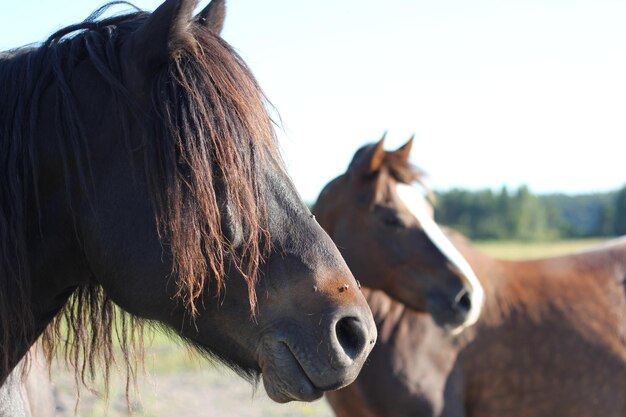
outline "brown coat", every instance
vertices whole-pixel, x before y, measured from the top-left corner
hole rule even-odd
[[[456,338],[449,337],[434,324],[428,315],[410,310],[381,292],[370,291],[366,294],[379,330],[379,341],[355,384],[326,396],[338,416],[388,417],[397,416],[494,417],[625,417],[626,410],[626,239],[617,239],[587,252],[547,259],[520,261],[502,261],[484,255],[459,236],[453,236],[452,240],[473,267],[486,292],[486,302],[479,323]]]

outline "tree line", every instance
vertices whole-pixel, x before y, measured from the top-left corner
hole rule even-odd
[[[626,234],[626,186],[617,191],[576,195],[558,194],[533,194],[527,186],[522,186],[515,190],[510,190],[505,187],[498,191],[488,189],[476,191],[456,189],[435,192],[436,200],[435,216],[437,221],[455,229],[472,239],[494,239],[545,240],[563,238],[602,237]]]

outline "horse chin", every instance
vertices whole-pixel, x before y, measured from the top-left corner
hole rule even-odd
[[[460,335],[466,329],[471,326],[464,324],[455,327],[453,326],[445,326],[444,329],[448,335],[455,337],[456,336]]]
[[[435,324],[442,328],[446,333],[452,336],[456,336],[462,333],[466,329],[473,326],[477,321],[477,316],[470,314],[460,314],[456,312],[443,309],[434,308],[429,306],[428,310],[432,317]]]
[[[287,345],[283,342],[270,341],[263,344],[263,350],[261,354],[259,362],[261,366],[264,386],[269,397],[273,400],[279,403],[284,403],[292,401],[304,401],[309,402],[320,398],[323,394],[323,390],[319,389],[315,386],[298,360]]]
[[[430,307],[428,310],[432,317],[435,324],[442,328],[447,333],[453,335],[457,335],[461,333],[465,328],[469,327],[467,320],[465,315],[461,315],[447,310],[439,309]]]

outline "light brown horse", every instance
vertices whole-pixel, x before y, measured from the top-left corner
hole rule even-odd
[[[333,238],[352,271],[364,286],[383,290],[417,311],[429,311],[437,323],[455,332],[474,323],[479,316],[483,301],[483,290],[472,269],[453,246],[446,243],[440,230],[436,227],[427,230],[413,226],[415,222],[410,214],[398,212],[395,208],[399,204],[397,192],[388,185],[400,182],[410,182],[419,180],[422,173],[405,168],[410,144],[393,153],[385,153],[383,149],[384,137],[378,144],[366,146],[357,152],[345,174],[337,178],[324,189],[314,210],[319,222]]]
[[[326,395],[337,416],[381,417],[404,416],[488,417],[495,416],[533,417],[578,416],[625,417],[626,410],[626,239],[617,239],[584,252],[547,259],[512,261],[494,259],[473,248],[469,241],[449,230],[446,234],[471,265],[485,289],[485,303],[479,323],[455,337],[434,324],[429,315],[415,311],[379,291],[365,291],[378,328],[379,340],[357,381],[346,388]],[[388,152],[376,157],[380,160],[377,173],[370,180],[370,198],[375,198],[375,189],[383,187],[396,193],[390,210],[394,216],[407,220],[402,229],[426,227],[433,221],[427,218],[428,206],[421,193],[404,185],[402,180],[384,173],[391,170],[412,170],[407,157],[397,158],[398,152]],[[334,237],[337,224],[358,218],[375,218],[375,211],[358,210],[358,200],[363,197],[363,189],[335,179],[322,193],[315,209],[322,225]],[[355,240],[370,241],[375,232],[371,228],[349,229]],[[348,261],[366,264],[371,260],[386,261],[366,251]],[[364,148],[370,152],[383,152],[380,146]],[[394,270],[393,262],[377,266]],[[401,154],[408,155],[406,145]]]

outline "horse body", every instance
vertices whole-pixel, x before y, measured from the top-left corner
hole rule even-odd
[[[0,384],[4,381],[47,327],[45,346],[52,350],[61,337],[73,367],[93,372],[100,360],[107,375],[112,358],[113,333],[118,322],[114,302],[134,318],[122,317],[118,334],[126,360],[131,356],[141,322],[158,324],[252,380],[262,374],[268,394],[277,401],[312,400],[355,379],[377,335],[368,306],[334,244],[314,220],[283,169],[263,94],[243,61],[219,35],[224,15],[224,1],[214,0],[199,15],[192,16],[195,0],[167,0],[152,14],[140,12],[98,20],[92,19],[56,32],[42,47],[19,50],[0,57],[0,90],[4,91],[0,108],[0,171],[7,180],[0,183]]]
[[[483,254],[457,233],[447,230],[446,234],[473,268],[485,291],[485,301],[479,322],[456,337],[436,325],[429,314],[413,310],[382,291],[369,290],[365,292],[379,331],[379,340],[361,374],[354,384],[325,396],[339,417],[358,416],[397,417],[401,416],[492,417],[505,415],[519,417],[551,417],[560,415],[590,417],[599,415],[621,417],[626,414],[626,324],[626,238],[618,239],[585,252],[552,258],[520,261],[498,260]],[[396,209],[402,213],[406,207],[397,204]],[[328,196],[318,204],[328,204]],[[343,189],[343,197],[350,192]]]
[[[624,416],[626,412],[626,373],[626,241],[621,239],[586,252],[553,258],[518,262],[496,260],[482,254],[457,240],[458,245],[484,282],[488,301],[479,325],[468,331],[466,344],[459,352],[459,363],[465,388],[464,399],[468,416],[492,416],[506,414],[516,416],[543,416],[560,415],[583,416]]]

